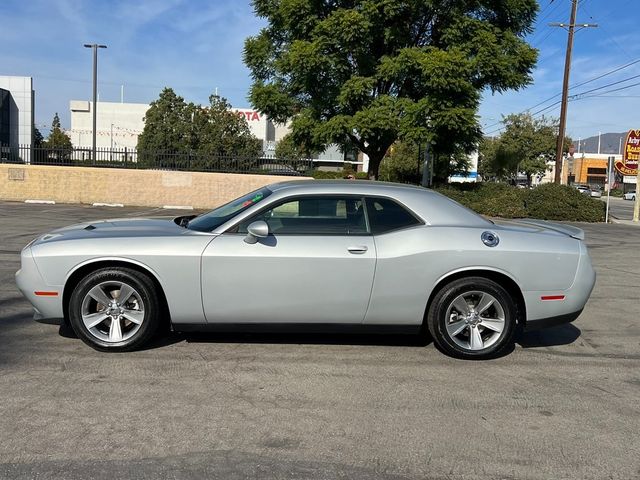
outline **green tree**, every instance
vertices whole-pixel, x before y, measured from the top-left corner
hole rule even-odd
[[[276,143],[275,150],[275,155],[277,159],[288,160],[300,160],[312,157],[312,152],[307,151],[305,147],[296,143],[292,134],[288,133]]]
[[[244,157],[244,158],[261,156],[262,150],[261,141],[251,134],[245,115],[239,115],[233,111],[231,106],[226,99],[212,94],[209,98],[210,104],[205,108],[190,104],[189,109],[195,109],[194,125],[197,141],[191,146],[200,153],[211,154],[222,156]]]
[[[380,165],[379,176],[381,180],[386,181],[417,184],[421,181],[424,159],[423,151],[418,149],[418,145],[413,142],[409,142],[397,141],[388,151]],[[420,162],[420,168],[417,167]]]
[[[62,130],[60,120],[58,114],[56,112],[52,121],[52,124],[50,132],[46,142],[47,147],[51,149],[72,149],[72,144],[70,139]]]
[[[517,161],[510,151],[505,150],[498,137],[484,137],[479,145],[478,172],[483,180],[495,180],[504,179],[513,175],[514,171],[517,166]]]
[[[544,117],[537,119],[526,113],[508,115],[503,118],[504,132],[496,139],[485,139],[481,145],[481,162],[483,171],[490,172],[495,176],[504,178],[522,173],[526,175],[528,185],[531,185],[533,176],[540,175],[546,171],[548,162],[555,158],[557,134],[557,120]],[[565,138],[565,153],[572,143],[571,138]]]
[[[146,166],[160,166],[167,165],[184,168],[205,169],[225,169],[232,160],[235,166],[239,166],[240,159],[245,163],[258,157],[262,151],[260,141],[251,134],[246,119],[233,112],[228,102],[223,98],[213,95],[209,98],[210,104],[205,107],[192,103],[187,103],[170,88],[165,88],[151,105],[144,118],[145,125],[143,132],[138,139],[139,161]]]
[[[154,164],[158,155],[174,155],[189,152],[189,130],[191,122],[190,113],[183,98],[179,96],[170,88],[164,88],[160,94],[158,99],[152,102],[144,117],[144,128],[138,139],[137,147],[139,151],[139,161],[150,166]]]
[[[397,140],[430,143],[442,178],[450,169],[450,160],[474,149],[481,137],[476,115],[481,92],[485,90],[500,91],[519,88],[530,83],[537,52],[522,39],[531,31],[538,7],[536,0],[337,0],[330,2],[311,0],[252,0],[256,14],[266,20],[267,26],[245,42],[244,59],[254,79],[250,94],[253,105],[279,123],[292,118],[292,135],[298,144],[310,145],[319,150],[331,143],[342,145],[350,142],[369,156],[369,176],[376,179],[380,164],[390,146]]]
[[[33,133],[33,143],[34,147],[38,148],[42,147],[45,141],[43,136],[39,129],[38,128],[34,126]]]

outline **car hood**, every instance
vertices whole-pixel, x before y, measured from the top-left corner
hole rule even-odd
[[[513,230],[528,231],[533,233],[538,232],[552,232],[556,234],[561,234],[580,240],[584,240],[585,236],[584,231],[581,229],[573,226],[551,222],[543,220],[531,219],[517,219],[519,220],[507,221],[503,220],[495,221],[495,224],[504,229]]]
[[[163,237],[197,233],[177,225],[171,217],[161,218],[148,218],[116,219],[92,221],[72,225],[54,230],[34,240],[33,245],[65,240],[107,238],[146,237]]]

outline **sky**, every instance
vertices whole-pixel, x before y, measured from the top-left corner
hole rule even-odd
[[[99,51],[98,72],[100,101],[119,101],[123,84],[125,102],[148,103],[154,100],[164,86],[170,86],[188,101],[204,104],[215,89],[236,107],[250,107],[247,96],[251,81],[249,72],[242,62],[242,51],[245,38],[258,32],[265,22],[256,17],[248,0],[1,0],[0,5],[0,75],[32,76],[36,93],[36,125],[46,132],[55,112],[59,113],[63,127],[70,128],[69,101],[91,99],[92,54],[84,43],[104,43],[108,48]],[[533,73],[533,84],[518,91],[499,94],[485,92],[479,114],[485,135],[498,135],[503,115],[527,111],[540,115],[559,117],[559,105],[550,106],[560,100],[567,36],[565,29],[548,26],[550,22],[569,22],[571,0],[539,0],[540,10],[535,29],[527,39],[539,52],[539,61]],[[639,0],[579,0],[578,23],[597,23],[600,27],[583,29],[576,32],[571,77],[571,85],[587,81],[640,58],[640,32],[634,10]],[[572,95],[634,77],[639,77],[575,98],[569,103],[567,133],[573,138],[582,138],[607,132],[620,132],[640,127],[640,85],[613,92],[609,91],[640,82],[639,62],[600,79],[572,89]]]

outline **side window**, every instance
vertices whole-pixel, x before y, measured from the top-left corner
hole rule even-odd
[[[367,211],[370,226],[372,234],[380,234],[395,230],[421,224],[417,219],[403,207],[392,200],[381,198],[366,198]]]
[[[254,221],[263,220],[269,225],[269,231],[273,234],[357,235],[368,234],[362,201],[358,198],[340,197],[321,197],[301,198],[281,203],[242,222],[238,228],[238,233],[246,233],[248,225]]]

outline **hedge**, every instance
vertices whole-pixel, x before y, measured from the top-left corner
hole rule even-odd
[[[332,171],[312,170],[307,172],[306,175],[314,178],[315,179],[345,179],[349,175],[353,175],[357,179],[367,179],[368,177],[367,172],[356,172],[352,170],[348,170],[344,170]]]
[[[530,189],[521,189],[505,184],[493,183],[481,184],[463,184],[459,186],[450,185],[436,190],[481,214],[493,217],[514,218],[533,218],[549,220],[593,222],[603,222],[605,217],[605,203],[598,199],[591,198],[566,185],[546,184]]]

